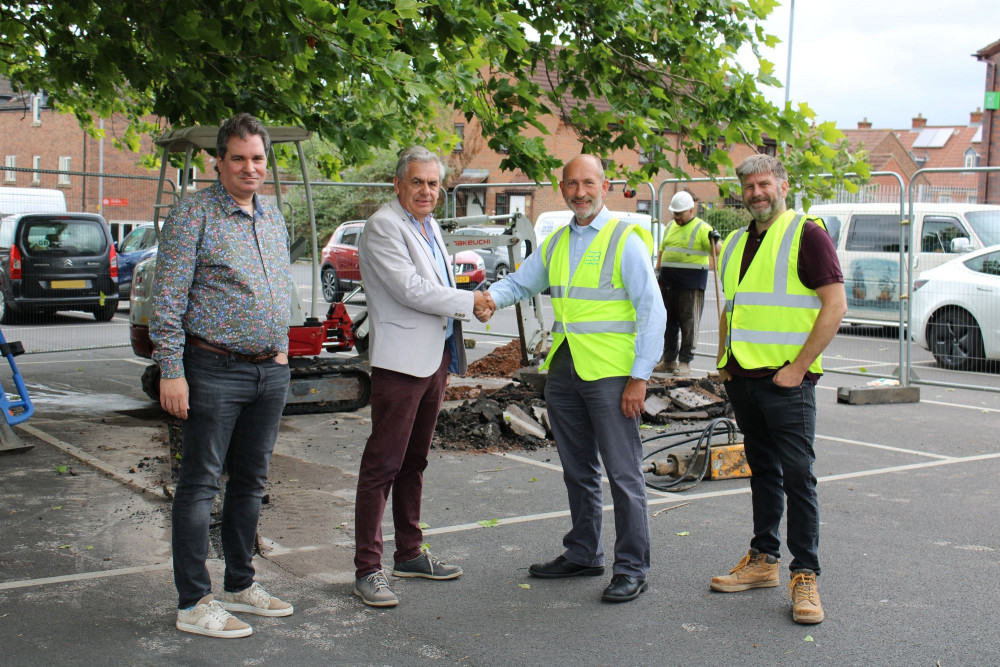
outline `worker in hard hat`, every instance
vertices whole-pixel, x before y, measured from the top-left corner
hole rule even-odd
[[[693,359],[703,310],[708,271],[715,268],[719,236],[708,223],[697,217],[697,205],[689,191],[680,191],[673,196],[668,207],[673,219],[666,223],[655,266],[667,318],[662,360],[654,368],[654,372],[664,372],[679,376],[690,376],[690,363]]]

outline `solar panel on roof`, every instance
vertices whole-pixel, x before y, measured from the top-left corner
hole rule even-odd
[[[971,138],[971,143],[982,143],[983,129],[981,125],[980,125],[977,130],[972,139]]]
[[[944,146],[950,138],[954,132],[954,128],[926,128],[921,131],[912,147],[915,148],[940,148]]]

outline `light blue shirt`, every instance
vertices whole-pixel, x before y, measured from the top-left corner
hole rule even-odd
[[[635,233],[626,236],[621,263],[621,274],[625,289],[636,312],[637,322],[637,334],[635,342],[635,357],[630,376],[648,381],[655,365],[662,355],[664,335],[666,326],[666,313],[652,266],[651,256],[644,242]],[[540,249],[528,256],[516,271],[502,280],[491,284],[488,291],[499,309],[533,297],[549,286],[548,274]],[[584,253],[599,232],[612,216],[605,206],[588,226],[579,226],[574,217],[569,226],[570,275],[571,279]]]
[[[425,241],[431,249],[437,265],[438,274],[445,285],[451,285],[448,274],[448,266],[443,253],[435,240],[433,225],[433,216],[427,216],[422,222],[417,220],[413,214],[404,209],[411,222],[416,228],[417,232]],[[454,330],[454,322],[453,318],[446,318],[446,332],[445,339],[448,340],[453,336]]]

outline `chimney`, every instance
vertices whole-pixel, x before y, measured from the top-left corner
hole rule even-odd
[[[970,113],[970,121],[969,123],[970,127],[980,126],[982,123],[983,112],[978,106],[976,111]]]
[[[858,129],[872,129],[872,123],[865,117],[863,120],[858,122]]]
[[[927,122],[925,118],[923,118],[921,113],[918,113],[917,117],[912,118],[912,130],[918,130],[922,129],[926,126]]]

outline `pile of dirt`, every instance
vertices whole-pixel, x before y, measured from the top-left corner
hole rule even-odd
[[[513,340],[506,345],[497,348],[489,354],[469,364],[467,373],[467,377],[483,377],[512,378],[515,372],[522,367],[522,347],[519,340]]]

